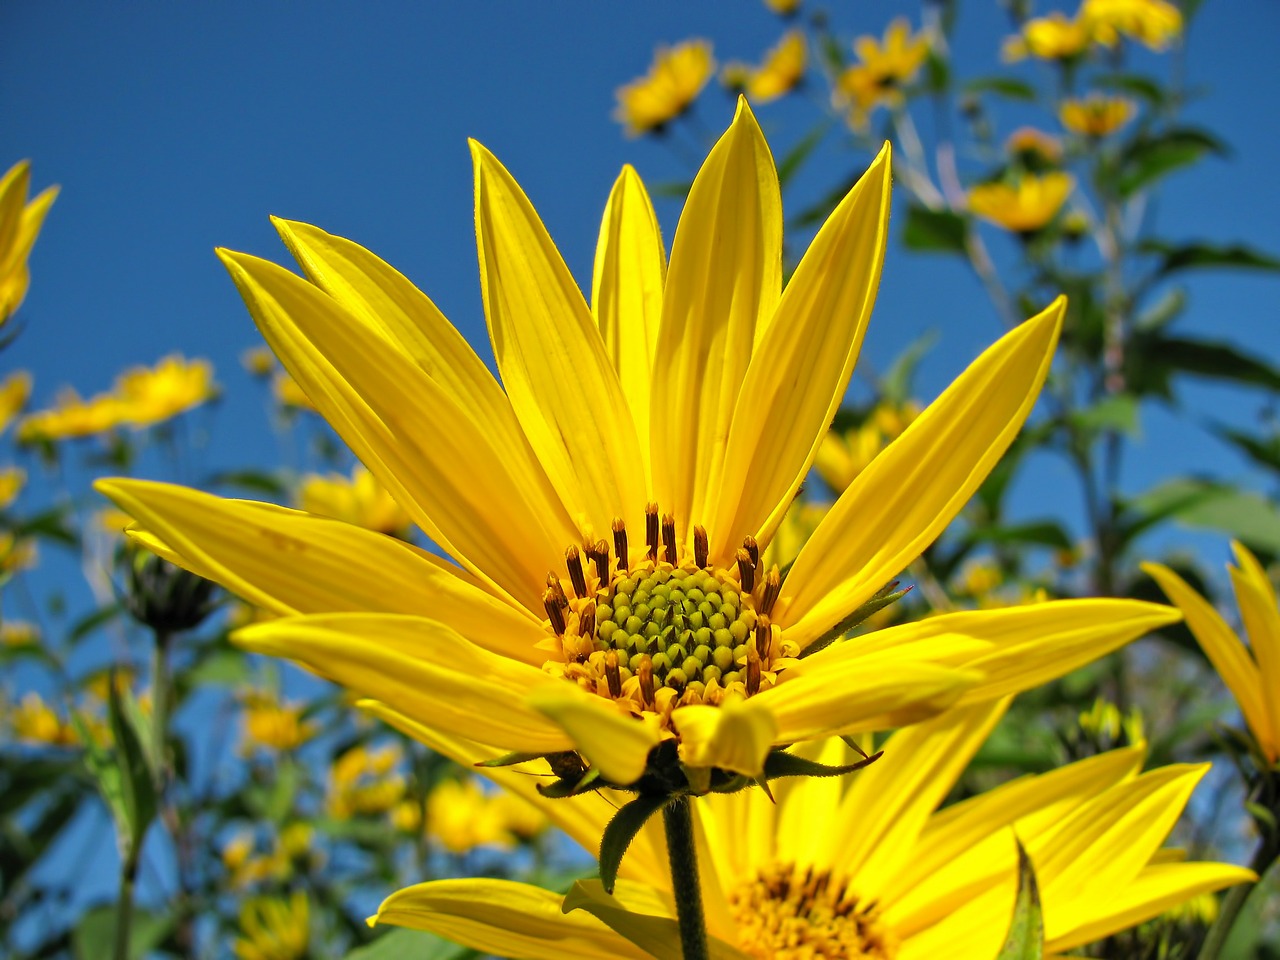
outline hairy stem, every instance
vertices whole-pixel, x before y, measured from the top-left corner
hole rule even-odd
[[[689,797],[678,797],[663,808],[663,818],[683,956],[684,960],[708,960],[709,952],[705,920],[700,891],[695,839]]]

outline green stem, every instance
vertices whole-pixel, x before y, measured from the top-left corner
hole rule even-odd
[[[1218,915],[1210,929],[1196,960],[1219,960],[1233,926],[1247,899],[1258,883],[1236,885],[1232,888],[1223,901]],[[1259,876],[1259,883],[1280,854],[1280,842],[1274,837],[1264,837],[1253,857],[1249,867]]]
[[[156,630],[152,661],[152,712],[153,754],[156,760],[156,789],[161,791],[168,778],[167,739],[168,707],[171,694],[168,658],[169,636],[165,631]]]
[[[133,911],[135,880],[138,868],[138,856],[136,850],[129,850],[121,867],[121,877],[116,919],[114,960],[129,960],[130,954],[131,927]]]
[[[678,797],[663,807],[663,819],[672,878],[672,888],[676,905],[683,960],[709,960],[709,950],[699,882],[695,839],[689,797]]]

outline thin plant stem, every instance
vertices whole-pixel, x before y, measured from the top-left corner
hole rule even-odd
[[[162,790],[168,777],[167,748],[167,730],[171,680],[168,661],[169,643],[170,637],[166,631],[156,630],[152,655],[152,719],[153,749],[156,762],[156,785],[158,791]]]
[[[710,960],[705,920],[700,890],[695,839],[689,798],[681,796],[673,800],[663,808],[663,818],[683,956],[684,960]]]
[[[1249,896],[1257,886],[1257,883],[1238,885],[1232,888],[1223,901],[1218,915],[1210,929],[1196,960],[1219,960],[1235,922]],[[1259,883],[1280,855],[1280,840],[1274,836],[1268,836],[1263,838],[1250,864],[1250,868],[1259,876]]]
[[[122,865],[120,889],[117,905],[114,960],[127,960],[130,956],[131,928],[133,915],[134,891],[138,867],[138,854],[137,845],[132,842]]]

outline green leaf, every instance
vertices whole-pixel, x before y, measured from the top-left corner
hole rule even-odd
[[[1107,397],[1090,407],[1074,412],[1070,418],[1077,428],[1088,432],[1115,431],[1131,436],[1138,434],[1138,399],[1130,394],[1120,393]]]
[[[1125,527],[1126,539],[1163,519],[1173,519],[1187,526],[1217,530],[1232,536],[1254,549],[1280,553],[1280,507],[1256,493],[1239,490],[1231,486],[1202,480],[1180,478],[1162,484],[1129,503],[1125,511],[1134,517]]]
[[[281,479],[269,473],[255,470],[219,471],[208,478],[203,487],[214,488],[235,488],[283,499],[288,496],[288,488]]]
[[[117,917],[115,905],[108,905],[90,909],[80,919],[72,935],[73,950],[76,960],[101,960],[107,953],[106,945],[114,943]],[[159,947],[172,930],[173,918],[166,914],[135,910],[131,918],[129,952],[129,960],[142,960]]]
[[[152,767],[148,763],[145,749],[138,732],[129,717],[113,673],[109,682],[108,717],[116,747],[114,761],[118,768],[121,794],[126,821],[127,835],[134,851],[140,847],[145,833],[156,813],[157,805]]]
[[[1032,102],[1036,100],[1036,92],[1034,87],[1027,82],[1006,76],[997,75],[976,78],[963,85],[963,93],[974,94],[989,93],[998,95],[1008,99]]]
[[[1215,435],[1234,446],[1257,464],[1280,473],[1280,435],[1273,435],[1266,437],[1257,437],[1222,424],[1214,424],[1209,427]]]
[[[404,928],[396,928],[346,955],[346,960],[404,960],[409,957],[415,960],[463,960],[478,956],[477,951],[426,932]]]
[[[932,210],[917,204],[910,204],[908,210],[901,240],[909,249],[934,252],[965,253],[968,227],[964,218],[950,210]]]
[[[672,799],[665,795],[640,795],[622,806],[608,823],[602,837],[599,855],[600,877],[605,892],[612,894],[622,858],[633,839],[650,817],[662,809]]]
[[[821,120],[783,156],[777,168],[779,182],[782,187],[786,186],[834,126],[830,120]]]
[[[1128,198],[1171,172],[1194,163],[1210,152],[1223,157],[1227,152],[1225,145],[1206,131],[1188,127],[1172,129],[1158,135],[1143,137],[1130,144],[1121,157],[1117,191],[1122,198]]]
[[[965,543],[970,545],[979,543],[1040,546],[1063,550],[1071,548],[1073,544],[1070,537],[1060,523],[1046,520],[1007,525],[994,525],[975,528],[967,532],[964,538]]]
[[[109,605],[100,608],[83,617],[74,624],[67,635],[68,643],[75,644],[89,635],[99,627],[106,625],[120,616],[124,611],[123,606],[116,601]]]
[[[1140,347],[1155,361],[1181,373],[1261,387],[1271,390],[1280,390],[1280,371],[1262,357],[1247,353],[1230,344],[1199,339],[1162,337]]]
[[[1186,309],[1187,297],[1185,290],[1177,287],[1166,291],[1157,302],[1146,309],[1135,318],[1134,329],[1140,332],[1155,332],[1166,326]]]
[[[1280,258],[1242,244],[1218,245],[1200,242],[1174,244],[1151,239],[1140,246],[1143,252],[1157,254],[1163,258],[1157,273],[1158,278],[1181,270],[1225,268],[1258,269],[1268,271],[1280,271]]]
[[[1017,841],[1019,872],[1018,889],[1013,917],[1007,938],[996,960],[1042,960],[1044,947],[1044,927],[1038,887],[1033,866],[1020,841]]]
[[[765,761],[764,776],[765,781],[786,777],[825,777],[842,776],[864,768],[880,758],[884,752],[879,751],[851,764],[839,765],[827,765],[788,753],[784,750],[772,750]]]
[[[1165,91],[1159,82],[1149,77],[1137,74],[1109,74],[1094,78],[1093,85],[1098,88],[1132,94],[1154,105],[1158,106],[1166,102],[1167,98]]]

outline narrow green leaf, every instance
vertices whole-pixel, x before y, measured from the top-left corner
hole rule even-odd
[[[1070,418],[1077,428],[1088,432],[1115,431],[1131,436],[1138,433],[1138,399],[1130,394],[1120,393],[1107,397],[1090,407],[1074,412]]]
[[[236,488],[283,499],[288,497],[288,487],[280,478],[264,471],[250,470],[217,472],[208,478],[201,488]]]
[[[1157,276],[1164,276],[1181,270],[1225,268],[1257,269],[1274,272],[1280,270],[1280,258],[1242,244],[1217,245],[1209,243],[1196,242],[1183,244],[1173,244],[1152,239],[1143,244],[1141,248],[1144,252],[1160,255],[1162,260]]]
[[[974,528],[965,534],[964,543],[971,545],[980,543],[1033,545],[1065,550],[1072,547],[1072,540],[1060,523],[1046,520],[1015,524],[999,524]]]
[[[109,723],[116,746],[114,761],[120,772],[120,784],[130,843],[137,849],[156,812],[156,798],[152,771],[147,762],[145,750],[136,730],[130,721],[113,672],[109,683],[108,712]]]
[[[1036,99],[1036,90],[1030,83],[1007,76],[995,75],[976,78],[966,83],[962,88],[964,93],[972,94],[991,93],[1008,99],[1032,102]]]
[[[1226,425],[1214,423],[1209,427],[1215,435],[1234,446],[1257,464],[1280,473],[1280,435],[1260,437],[1238,430]]]
[[[1121,157],[1117,191],[1121,197],[1127,198],[1175,170],[1193,164],[1207,154],[1227,155],[1227,148],[1218,139],[1205,131],[1194,128],[1175,128],[1155,136],[1142,137],[1130,145]]]
[[[778,178],[781,186],[785,187],[796,174],[835,125],[829,120],[821,120],[784,155],[777,167]]]
[[[622,806],[606,826],[601,842],[599,855],[600,879],[605,892],[612,894],[622,858],[633,839],[651,816],[661,810],[671,798],[664,795],[640,795]]]
[[[76,960],[101,960],[108,952],[105,946],[113,943],[115,939],[117,912],[115,905],[106,905],[90,909],[81,916],[72,934],[72,948]],[[173,928],[173,918],[167,914],[144,911],[134,911],[130,925],[129,960],[142,960],[158,949]]]
[[[1261,387],[1271,390],[1280,390],[1280,371],[1263,357],[1248,353],[1230,344],[1213,341],[1188,338],[1158,337],[1136,345],[1143,352],[1145,361],[1151,364],[1164,366],[1175,372],[1219,380]]]
[[[1018,889],[1013,917],[1007,938],[996,960],[1042,960],[1044,948],[1044,927],[1038,887],[1033,866],[1020,841],[1016,841],[1018,852]]]
[[[917,204],[911,204],[908,208],[901,241],[911,250],[934,252],[963,253],[966,248],[967,224],[964,218],[950,210],[932,210]]]
[[[880,391],[886,401],[901,404],[912,398],[915,374],[921,360],[933,347],[937,340],[937,330],[929,330],[913,341],[900,353],[880,380]]]
[[[405,928],[396,928],[369,943],[346,954],[346,960],[402,960],[407,957],[416,960],[464,960],[478,956],[477,952],[467,947],[446,940],[431,933]]]

